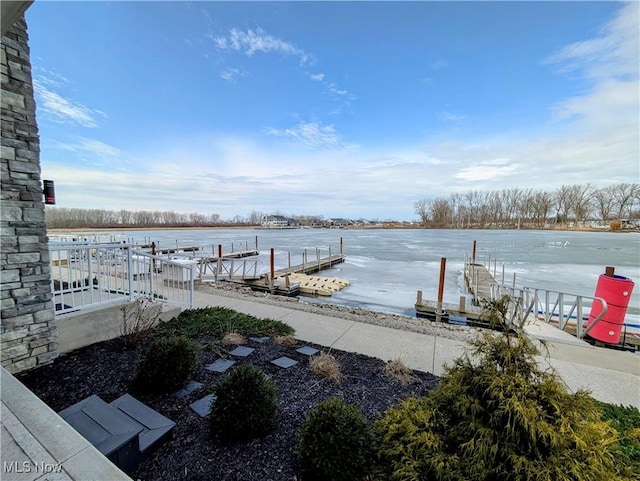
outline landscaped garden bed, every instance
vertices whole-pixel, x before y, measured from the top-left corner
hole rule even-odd
[[[260,320],[225,309],[216,308],[193,311],[165,325],[136,348],[126,348],[121,338],[99,343],[60,357],[52,364],[21,375],[19,379],[56,412],[95,394],[108,403],[127,392],[176,423],[172,438],[131,473],[132,478],[144,481],[193,480],[239,480],[290,481],[299,476],[299,468],[293,452],[297,439],[297,432],[311,409],[322,401],[335,396],[358,406],[370,421],[405,397],[425,395],[437,385],[437,378],[429,373],[413,372],[408,384],[385,372],[386,361],[297,341],[293,344],[275,342],[278,336],[292,335],[292,330],[282,323]],[[189,405],[205,396],[236,366],[244,364],[256,366],[269,376],[277,388],[278,409],[273,427],[263,438],[229,444],[211,435],[208,418],[200,417]],[[197,367],[190,379],[203,383],[203,387],[180,399],[171,394],[151,394],[137,391],[134,385],[137,369],[143,354],[153,342],[162,336],[185,335],[193,339],[198,347]],[[332,355],[340,364],[340,377],[337,381],[326,375],[313,374],[309,367],[311,357],[296,351],[306,345]],[[229,332],[269,338],[264,344],[247,339],[245,345],[256,350],[246,357],[236,357],[229,354],[236,346],[223,343],[221,338]],[[225,373],[211,372],[205,368],[221,357],[236,361],[236,365]],[[298,362],[286,370],[271,363],[282,356]]]
[[[640,414],[636,408],[595,403],[586,391],[569,393],[554,373],[541,370],[536,360],[537,348],[505,323],[508,300],[497,300],[488,305],[488,316],[503,331],[481,336],[470,344],[470,351],[454,362],[440,380],[431,374],[406,370],[400,361],[382,360],[297,341],[291,328],[282,322],[258,319],[223,308],[191,310],[145,334],[131,329],[126,336],[78,350],[59,358],[52,364],[18,376],[30,389],[57,412],[94,395],[109,403],[127,393],[176,423],[173,436],[130,474],[141,481],[164,480],[410,481],[480,479],[554,481],[558,479],[604,481],[637,479],[640,465]],[[194,403],[216,394],[211,415],[194,410]],[[202,384],[183,398],[174,393],[189,380]]]

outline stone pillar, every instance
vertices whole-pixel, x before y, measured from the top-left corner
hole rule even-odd
[[[44,217],[43,188],[40,176],[39,141],[26,23],[23,15],[2,37],[0,75],[1,128],[0,249],[0,301],[1,313],[0,336],[1,364],[9,371],[15,373],[49,362],[57,356],[57,333],[51,287],[51,278],[48,247]]]

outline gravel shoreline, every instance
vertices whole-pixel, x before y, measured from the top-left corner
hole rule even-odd
[[[396,314],[380,312],[357,307],[342,306],[333,304],[315,303],[295,298],[273,295],[266,293],[253,291],[247,287],[241,287],[228,283],[222,282],[219,287],[201,284],[196,287],[198,291],[227,297],[244,299],[287,308],[333,317],[341,318],[353,321],[408,331],[465,342],[469,342],[477,338],[482,329],[465,326],[459,326],[442,323],[437,323],[422,319]]]

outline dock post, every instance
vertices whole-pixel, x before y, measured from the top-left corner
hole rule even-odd
[[[289,250],[288,255],[288,268],[291,268],[291,253]]]
[[[512,286],[515,291],[516,283],[516,272],[514,272],[513,275],[513,284]]]
[[[605,269],[605,276],[612,277],[613,277],[615,272],[615,268],[611,266],[607,266]]]
[[[475,264],[476,258],[476,254],[477,242],[475,239],[473,242],[472,259],[472,264]]]
[[[275,274],[275,252],[274,248],[271,248],[270,251],[270,275],[272,279],[274,278]]]
[[[343,237],[340,237],[340,254],[343,255]]]
[[[255,239],[255,249],[257,252],[258,248],[258,237],[256,234]]]
[[[441,316],[443,313],[442,305],[443,307],[443,300],[444,286],[446,266],[446,258],[441,258],[439,283],[437,303],[436,312],[436,322],[441,322]]]
[[[418,290],[417,293],[417,299],[416,304],[418,305],[422,305],[423,301],[423,292],[420,290]]]
[[[459,301],[459,311],[462,313],[466,312],[466,296],[460,296]]]
[[[222,245],[220,244],[218,244],[218,258],[222,258]]]

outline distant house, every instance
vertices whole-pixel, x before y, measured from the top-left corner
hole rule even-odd
[[[340,218],[332,218],[328,220],[330,226],[335,227],[345,227],[349,225],[352,225],[353,223],[350,219]]]
[[[264,228],[289,228],[291,225],[290,221],[286,217],[277,215],[270,215],[266,216],[262,216],[261,225]]]

